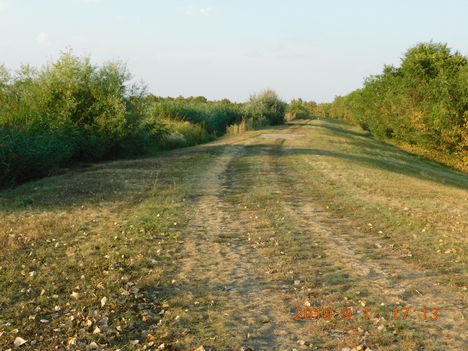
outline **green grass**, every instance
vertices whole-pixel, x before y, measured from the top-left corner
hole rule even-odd
[[[352,221],[358,230],[369,234],[384,242],[389,241],[406,256],[408,260],[417,261],[427,268],[445,273],[450,284],[464,284],[462,274],[467,263],[463,254],[466,250],[466,241],[462,238],[467,229],[467,225],[463,218],[466,208],[468,178],[465,174],[400,150],[392,146],[375,141],[358,129],[339,123],[317,122],[313,149],[302,149],[300,144],[292,150],[286,164],[299,173],[296,175],[305,181],[304,191],[318,194],[318,200],[331,211]],[[310,141],[305,137],[301,143],[310,145]]]

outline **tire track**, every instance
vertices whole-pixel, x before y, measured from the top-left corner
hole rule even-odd
[[[407,306],[413,306],[418,309],[425,308],[429,309],[434,307],[440,310],[438,321],[429,323],[414,319],[410,321],[423,330],[435,340],[443,341],[454,350],[460,350],[467,347],[465,318],[463,306],[465,302],[463,295],[437,283],[433,276],[401,260],[387,248],[377,245],[374,239],[357,232],[352,227],[348,221],[335,218],[322,207],[316,199],[307,195],[297,182],[297,175],[280,160],[288,155],[288,151],[283,148],[284,140],[277,140],[276,144],[271,148],[270,165],[270,173],[278,191],[284,211],[296,221],[301,230],[308,231],[311,236],[326,238],[328,251],[333,253],[334,264],[338,264],[364,280],[373,291],[375,296],[379,296],[387,305],[396,307]],[[368,247],[374,247],[382,256],[378,258],[373,258],[364,253]],[[415,291],[414,295],[406,296],[408,291]]]
[[[184,259],[180,260],[181,266],[177,284],[180,289],[185,291],[188,299],[194,303],[201,299],[212,302],[204,330],[197,330],[198,339],[186,339],[182,342],[194,344],[195,340],[204,345],[210,345],[210,340],[214,340],[221,335],[226,335],[223,343],[213,342],[218,348],[237,350],[249,347],[254,350],[281,350],[302,349],[298,342],[303,334],[300,326],[292,320],[287,297],[282,289],[283,282],[271,282],[259,268],[268,266],[268,258],[262,256],[258,249],[247,243],[249,233],[255,227],[248,218],[242,217],[223,200],[223,193],[226,188],[226,172],[232,160],[245,154],[244,146],[230,145],[225,150],[198,187],[198,200],[194,209],[190,227],[194,229],[189,238],[185,238]]]

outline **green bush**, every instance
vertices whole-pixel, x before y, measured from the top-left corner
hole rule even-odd
[[[161,133],[159,125],[146,120],[146,106],[143,89],[129,89],[127,85],[130,76],[124,66],[118,63],[107,63],[99,67],[91,64],[88,58],[80,59],[68,52],[63,54],[57,61],[40,69],[35,69],[29,66],[22,67],[17,74],[11,75],[4,67],[0,67],[0,146],[0,185],[8,184],[47,175],[55,168],[77,161],[94,161],[106,158],[126,157],[144,153]]]
[[[304,118],[308,116],[309,116],[309,112],[307,103],[303,101],[303,100],[299,98],[300,99],[293,99],[288,105],[286,111],[291,114],[294,118]]]
[[[193,145],[192,140],[200,140],[196,143],[207,141],[207,135],[213,137],[225,134],[236,134],[246,130],[260,128],[264,126],[284,123],[285,110],[287,105],[281,101],[275,92],[268,90],[259,94],[253,95],[247,104],[233,103],[226,99],[214,102],[208,101],[204,97],[188,98],[179,97],[175,98],[164,98],[150,95],[146,98],[152,103],[148,111],[150,121],[160,121],[167,126],[172,136],[168,136],[164,142],[167,148],[185,144],[179,134],[187,138],[186,145]],[[181,124],[176,121],[187,122]]]
[[[274,125],[283,124],[285,121],[284,117],[287,104],[278,97],[277,93],[271,90],[265,90],[265,91],[252,95],[246,107],[247,109],[247,114],[255,120],[260,120],[265,119],[269,124]]]
[[[46,175],[60,164],[66,161],[73,155],[74,151],[73,145],[69,143],[66,137],[57,134],[51,135],[49,134],[45,135],[15,128],[9,128],[0,126],[0,184],[7,185],[37,177]]]
[[[228,126],[226,132],[227,135],[235,135],[244,133],[246,131],[252,130],[256,130],[264,127],[268,125],[268,123],[265,118],[259,119],[255,119],[251,117],[249,118],[243,118],[241,122]]]
[[[367,78],[363,87],[343,97],[337,97],[333,103],[325,106],[329,116],[357,124],[368,130],[377,137],[415,146],[444,155],[450,155],[458,159],[458,164],[466,166],[468,149],[468,59],[457,52],[453,52],[444,44],[430,42],[418,44],[407,51],[399,67],[385,66],[382,74]]]
[[[181,147],[191,146],[207,142],[213,140],[214,136],[210,134],[199,124],[195,124],[190,122],[171,119],[165,119],[160,121],[164,127],[166,134],[162,137],[158,143],[159,150],[160,149],[166,150]]]

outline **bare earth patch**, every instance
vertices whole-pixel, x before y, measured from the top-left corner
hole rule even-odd
[[[291,134],[269,133],[265,133],[267,134],[262,134],[259,136],[260,138],[273,139],[292,139],[303,136],[304,135],[296,134]]]

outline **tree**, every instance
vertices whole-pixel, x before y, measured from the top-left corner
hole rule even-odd
[[[308,116],[309,115],[308,111],[307,106],[304,101],[300,98],[296,99],[292,99],[287,108],[287,111],[292,114],[295,118],[303,118]]]

